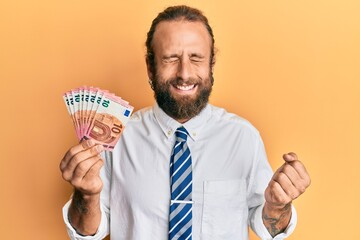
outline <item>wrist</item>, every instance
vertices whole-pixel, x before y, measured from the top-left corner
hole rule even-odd
[[[101,221],[100,194],[85,194],[79,191],[80,190],[75,190],[73,195],[71,204],[69,208],[68,214],[68,218],[70,223],[77,233],[84,236],[88,236],[96,234],[96,233]]]
[[[290,221],[292,212],[291,203],[291,202],[285,205],[276,205],[266,202],[265,202],[262,214],[263,222],[265,226],[269,232],[273,237],[282,232],[284,232]]]
[[[95,209],[99,207],[100,205],[100,193],[96,194],[87,194],[83,193],[76,189],[74,191],[72,204],[79,213],[83,214],[87,214],[89,211],[89,209]]]
[[[264,205],[264,211],[268,212],[269,213],[275,213],[280,212],[282,213],[291,210],[292,201],[284,205],[282,204],[273,204],[266,201]]]

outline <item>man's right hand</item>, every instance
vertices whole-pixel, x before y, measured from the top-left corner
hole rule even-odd
[[[60,169],[62,173],[62,177],[73,185],[76,190],[80,191],[83,195],[88,196],[99,194],[101,192],[103,184],[101,179],[99,175],[101,167],[103,166],[103,161],[99,154],[104,150],[103,146],[94,144],[93,140],[89,139],[81,142],[81,143],[72,147],[67,151],[60,164]]]
[[[83,141],[79,144],[70,148],[65,155],[60,164],[60,169],[62,173],[62,177],[73,185],[75,189],[70,207],[69,208],[68,217],[71,224],[76,230],[79,233],[83,235],[92,235],[96,233],[101,220],[100,201],[100,195],[103,185],[100,175],[100,170],[103,165],[103,161],[99,154],[105,149],[100,145],[96,145],[91,139]]]

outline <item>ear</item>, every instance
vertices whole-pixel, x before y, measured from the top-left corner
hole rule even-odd
[[[153,76],[154,78],[153,73],[151,67],[151,63],[150,65],[149,60],[147,56],[146,59],[147,73],[149,79],[152,80],[153,80]]]

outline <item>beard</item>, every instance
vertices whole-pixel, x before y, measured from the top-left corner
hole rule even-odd
[[[170,79],[161,83],[157,74],[153,82],[153,86],[155,98],[160,108],[167,114],[171,117],[177,120],[188,120],[194,117],[200,113],[204,109],[208,102],[212,89],[213,81],[213,77],[210,73],[208,78],[203,80],[197,79],[190,79],[186,81],[179,78]],[[187,96],[175,96],[170,92],[171,85],[175,86],[185,84],[190,85],[195,84],[198,88],[195,95]]]

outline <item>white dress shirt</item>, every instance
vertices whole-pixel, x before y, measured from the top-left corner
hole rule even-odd
[[[200,114],[183,125],[190,134],[187,141],[193,159],[193,240],[243,240],[248,239],[248,226],[249,224],[261,239],[284,239],[294,230],[296,223],[296,213],[293,207],[291,220],[285,232],[272,238],[265,227],[262,220],[262,212],[264,200],[264,191],[273,174],[267,159],[262,140],[257,130],[247,121],[220,108],[208,104]],[[112,154],[108,152],[104,154],[105,164],[101,171],[101,175],[104,185],[101,195],[101,222],[96,235],[85,237],[77,234],[68,221],[68,209],[70,200],[63,209],[63,216],[71,239],[101,239],[110,233],[111,239],[120,240],[168,240],[168,230],[170,195],[170,186],[169,167],[171,151],[175,142],[174,132],[181,124],[168,116],[156,104],[154,107],[143,109],[135,113],[129,121]]]

